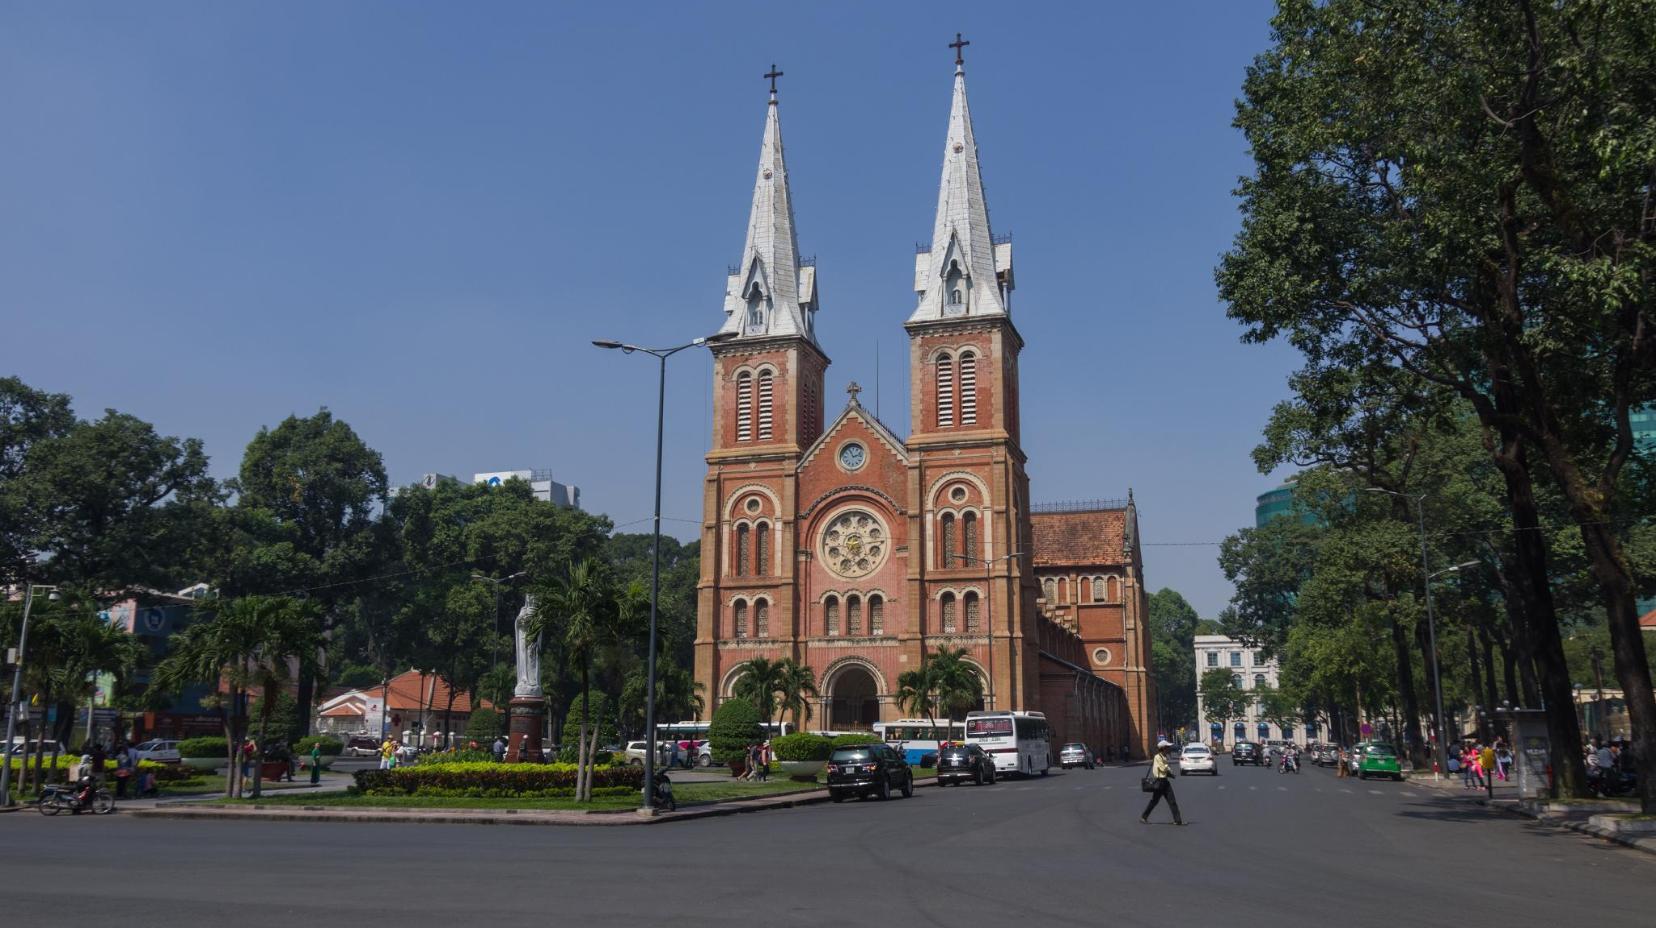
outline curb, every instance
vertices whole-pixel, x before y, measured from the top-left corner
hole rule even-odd
[[[1502,812],[1552,827],[1557,827],[1648,854],[1656,854],[1656,834],[1624,835],[1614,829],[1595,824],[1590,820],[1573,820],[1560,813],[1552,813],[1526,808],[1519,800],[1499,799],[1492,804],[1484,795],[1459,797],[1459,801],[1475,804],[1490,811]]]
[[[630,810],[602,811],[570,810],[527,811],[509,810],[434,810],[427,812],[296,806],[292,807],[225,807],[192,803],[133,810],[127,814],[142,818],[244,820],[295,822],[326,822],[560,826],[631,826],[660,824],[822,804],[831,800],[827,789],[768,797],[759,796],[725,800],[672,812],[648,816]],[[916,789],[938,785],[935,777],[915,781]]]

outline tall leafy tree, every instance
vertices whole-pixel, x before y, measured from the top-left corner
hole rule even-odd
[[[38,520],[41,514],[25,505],[25,499],[19,488],[30,450],[39,443],[64,436],[75,424],[69,396],[33,389],[16,377],[0,377],[0,583],[14,583],[26,579],[28,567],[33,563],[36,537],[41,528]]]
[[[744,666],[743,672],[734,685],[733,692],[736,697],[748,700],[753,704],[767,725],[773,722],[777,713],[778,697],[785,670],[782,662],[760,657],[749,660]]]
[[[813,701],[820,696],[815,673],[811,667],[790,657],[782,659],[777,688],[779,707],[783,713],[791,714],[795,730],[800,730],[803,725],[811,720],[813,713]]]
[[[1203,672],[1200,682],[1205,721],[1225,726],[1232,720],[1244,717],[1251,698],[1241,686],[1237,684],[1231,671],[1224,668],[1211,668]]]
[[[1160,717],[1169,729],[1195,721],[1196,713],[1196,671],[1194,653],[1194,635],[1199,618],[1195,609],[1175,590],[1163,588],[1149,597],[1149,615],[1152,651],[1152,672],[1160,705]]]

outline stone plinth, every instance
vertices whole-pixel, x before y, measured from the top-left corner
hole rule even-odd
[[[505,758],[509,762],[541,762],[542,736],[545,720],[545,701],[543,697],[525,696],[514,696],[509,705],[508,751]]]

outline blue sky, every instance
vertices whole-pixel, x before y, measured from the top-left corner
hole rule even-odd
[[[1174,586],[1210,617],[1229,596],[1210,543],[1252,520],[1253,496],[1273,485],[1247,457],[1295,359],[1284,346],[1243,346],[1216,297],[1211,271],[1239,222],[1231,189],[1251,165],[1230,117],[1246,64],[1268,41],[1268,2],[1174,4],[546,3],[6,4],[0,16],[0,316],[5,372],[73,397],[82,416],[112,406],[205,441],[219,475],[231,475],[256,428],[326,405],[384,454],[391,477],[548,467],[630,531],[648,528],[655,377],[648,361],[590,348],[597,336],[668,345],[717,328],[726,266],[739,258],[772,61],[782,67],[782,116],[802,252],[818,256],[832,415],[846,381],[880,385],[882,418],[907,432],[904,320],[912,308],[912,246],[929,237],[950,93],[953,33],[966,33],[970,94],[995,230],[1016,235],[1025,440],[1036,501],[1137,495],[1151,587]],[[710,426],[707,356],[686,352],[671,364],[664,510],[675,535],[694,537]]]

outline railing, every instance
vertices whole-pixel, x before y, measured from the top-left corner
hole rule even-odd
[[[1050,502],[1032,504],[1030,511],[1034,513],[1073,513],[1118,510],[1125,509],[1128,503],[1127,499],[1092,499],[1090,500],[1074,500]]]

